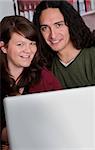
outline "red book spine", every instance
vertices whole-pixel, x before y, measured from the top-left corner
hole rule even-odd
[[[85,7],[86,5],[85,9],[86,7],[86,12],[91,10],[91,1],[89,0],[85,0]]]

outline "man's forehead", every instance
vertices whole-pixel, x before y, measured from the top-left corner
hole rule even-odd
[[[54,24],[61,21],[64,21],[64,19],[63,15],[58,8],[48,8],[44,10],[43,10],[40,16],[39,21],[40,19],[40,24],[46,24],[44,25],[50,24]]]

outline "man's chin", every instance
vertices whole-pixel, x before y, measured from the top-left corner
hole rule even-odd
[[[51,48],[53,51],[58,52],[58,49],[52,48]]]

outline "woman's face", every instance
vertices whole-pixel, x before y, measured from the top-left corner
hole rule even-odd
[[[4,46],[3,52],[7,54],[8,65],[9,69],[13,71],[14,69],[14,71],[17,70],[24,71],[22,70],[26,67],[29,67],[31,63],[31,61],[32,61],[37,50],[36,42],[35,41],[31,41],[26,38],[23,36],[19,34],[15,33],[13,33],[6,49]]]

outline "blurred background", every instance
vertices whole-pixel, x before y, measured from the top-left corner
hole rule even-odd
[[[31,22],[33,18],[33,13],[36,7],[40,2],[42,0],[0,0],[0,22],[1,20],[4,16],[13,15],[19,15],[24,16],[30,20]],[[95,31],[95,0],[66,0],[71,3],[74,7],[80,14],[83,18],[88,27],[93,31],[94,29]]]

